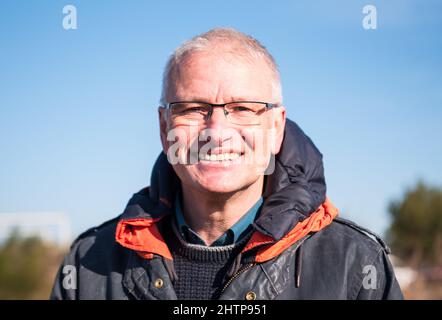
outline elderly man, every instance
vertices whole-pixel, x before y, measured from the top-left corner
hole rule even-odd
[[[51,298],[56,299],[367,299],[401,299],[402,295],[388,258],[389,249],[379,237],[349,221],[337,218],[338,211],[327,197],[321,153],[296,124],[288,119],[283,106],[279,73],[271,54],[255,39],[232,29],[215,29],[189,40],[174,51],[165,68],[161,104],[158,111],[163,151],[158,158],[152,172],[151,185],[133,195],[122,215],[84,233],[74,242],[57,275]]]

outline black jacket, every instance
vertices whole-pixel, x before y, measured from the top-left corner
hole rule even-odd
[[[347,220],[335,217],[336,210],[326,196],[326,188],[321,154],[310,140],[295,123],[287,119],[282,149],[275,159],[274,173],[265,177],[263,206],[253,225],[254,233],[247,246],[231,266],[226,282],[218,299],[402,299],[403,297],[388,257],[389,249],[379,237]],[[173,212],[172,200],[179,185],[179,180],[162,152],[154,165],[150,185],[134,195],[121,215],[80,235],[74,242],[57,275],[51,296],[52,299],[177,299],[173,289],[174,271],[172,257],[161,235],[162,225]]]

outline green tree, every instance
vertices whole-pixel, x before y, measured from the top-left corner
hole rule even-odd
[[[48,298],[57,267],[61,260],[63,252],[60,249],[45,243],[39,237],[22,237],[15,231],[0,247],[0,299],[46,299]]]
[[[403,259],[416,266],[421,265],[442,265],[442,189],[425,185],[423,182],[418,182],[416,186],[406,191],[402,199],[393,201],[389,204],[389,210],[392,220],[391,226],[388,231],[388,238],[394,252]]]

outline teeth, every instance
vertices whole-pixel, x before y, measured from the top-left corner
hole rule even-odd
[[[211,161],[219,161],[230,160],[234,160],[240,157],[241,155],[238,153],[224,153],[220,154],[215,155],[215,154],[210,155],[206,154],[204,155],[200,155],[200,159],[202,160]]]

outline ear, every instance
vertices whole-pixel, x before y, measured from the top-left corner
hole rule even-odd
[[[284,132],[286,120],[286,110],[284,106],[281,106],[276,108],[272,109],[273,114],[272,125],[273,125],[272,129],[274,129],[274,142],[272,146],[272,150],[271,150],[274,155],[278,154],[280,150],[284,136]]]
[[[168,145],[167,140],[167,135],[169,124],[168,126],[168,121],[167,116],[168,110],[165,108],[160,106],[159,108],[158,106],[158,113],[160,129],[160,137],[164,153],[167,154]]]

